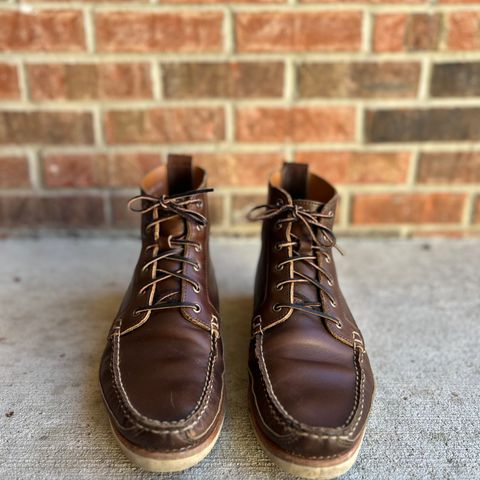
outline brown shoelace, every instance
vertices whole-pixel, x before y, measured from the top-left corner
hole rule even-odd
[[[142,267],[142,272],[151,268],[152,280],[141,288],[138,293],[149,292],[148,299],[148,305],[133,312],[135,316],[145,315],[137,324],[125,330],[124,334],[137,328],[146,322],[153,311],[180,308],[189,308],[200,314],[201,306],[197,303],[193,303],[169,299],[175,296],[180,297],[180,292],[170,292],[155,301],[155,294],[157,285],[171,278],[176,278],[191,284],[194,291],[199,294],[201,287],[199,283],[182,273],[182,267],[176,271],[160,268],[158,262],[168,260],[174,262],[191,265],[196,272],[200,269],[200,265],[195,261],[185,256],[185,247],[192,246],[198,253],[202,247],[198,242],[186,239],[187,230],[182,234],[176,236],[170,235],[167,238],[168,249],[162,251],[158,243],[159,235],[159,225],[178,216],[186,222],[193,222],[198,230],[204,228],[208,222],[205,216],[189,207],[193,205],[201,206],[202,200],[197,195],[210,192],[214,189],[206,188],[169,196],[164,195],[157,197],[146,195],[139,195],[131,199],[128,204],[129,208],[134,212],[142,214],[152,212],[153,220],[145,226],[146,230],[155,229],[154,236],[155,242],[146,246],[144,251],[152,251],[152,257]],[[134,208],[135,202],[141,202],[141,208]]]
[[[274,228],[281,228],[282,224],[286,223],[301,222],[305,227],[311,239],[311,254],[299,254],[300,238],[294,234],[290,234],[292,241],[277,242],[273,248],[279,250],[291,247],[292,255],[274,267],[278,270],[282,270],[287,263],[293,265],[292,274],[289,279],[277,283],[276,287],[279,291],[286,285],[302,283],[310,283],[323,292],[334,309],[338,304],[329,289],[319,281],[295,270],[295,263],[304,262],[320,273],[320,278],[324,277],[329,286],[333,286],[334,280],[327,271],[318,265],[316,251],[325,257],[326,262],[330,263],[331,257],[324,249],[335,247],[340,253],[344,254],[336,244],[336,238],[332,230],[321,223],[321,219],[334,217],[331,212],[327,214],[307,211],[302,206],[293,204],[281,204],[275,205],[260,205],[252,209],[247,216],[250,221],[259,221],[276,219]],[[285,308],[294,309],[323,318],[334,323],[340,329],[343,325],[338,318],[323,312],[321,302],[297,301],[291,303],[277,304],[273,307],[275,311]],[[320,232],[320,240],[317,236],[316,230]],[[255,213],[263,209],[262,213]]]

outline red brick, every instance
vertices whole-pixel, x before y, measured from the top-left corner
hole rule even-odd
[[[105,113],[104,124],[105,132],[108,143],[132,144],[137,143],[179,143],[217,141],[224,139],[224,111],[220,108],[154,108],[146,110],[116,110]]]
[[[112,223],[114,227],[125,229],[140,229],[140,223],[141,215],[130,210],[127,205],[131,197],[123,194],[113,194],[110,199],[111,205],[112,219]]]
[[[89,112],[57,111],[0,111],[0,144],[92,144],[94,140],[92,116]]]
[[[384,194],[358,194],[354,196],[352,206],[352,223],[357,224],[390,224],[411,223],[415,224],[428,223],[459,223],[462,218],[465,199],[465,194],[447,193],[386,193]]]
[[[0,11],[0,51],[58,52],[63,51],[72,52],[85,50],[86,46],[83,25],[83,16],[81,12],[76,10],[34,10],[30,14],[12,10]]]
[[[373,47],[376,52],[428,51],[437,50],[439,46],[442,24],[442,19],[441,15],[437,14],[432,15],[420,13],[416,14],[389,14],[380,14],[375,17],[373,40]]]
[[[321,62],[319,63],[302,63],[297,68],[298,93],[300,97],[307,98],[319,97],[325,98],[412,98],[417,95],[420,72],[420,64],[412,62],[340,62],[332,63]]]
[[[467,51],[471,51],[480,49],[480,12],[451,12],[447,18],[447,48],[450,50]]]
[[[266,107],[262,108],[250,107],[244,107],[236,110],[237,140],[244,142],[284,142],[288,141],[303,142],[313,141],[322,142],[346,142],[354,140],[355,130],[355,109],[351,107],[309,107],[284,108]]]
[[[103,226],[105,222],[103,202],[103,198],[98,195],[87,195],[83,196],[75,195],[49,196],[26,195],[0,196],[0,227],[31,227],[41,228],[94,227]]]
[[[407,108],[403,109],[394,109],[370,110],[366,112],[366,126],[365,131],[367,142],[381,143],[396,142],[456,141],[471,141],[480,140],[480,130],[478,126],[480,122],[480,108],[440,108],[424,109]]]
[[[405,152],[396,153],[394,152],[357,152],[337,151],[325,152],[298,152],[296,156],[296,160],[301,162],[308,163],[314,171],[334,184],[381,183],[401,183],[406,181],[410,160],[410,154]]]
[[[249,211],[256,206],[266,203],[266,194],[235,194],[232,199],[232,205],[231,220],[234,225],[248,224],[253,225],[255,224],[249,222],[246,217]]]
[[[256,185],[265,186],[270,174],[280,166],[283,158],[280,153],[220,153],[216,154],[199,154],[194,156],[195,163],[205,168],[208,174],[208,179],[209,185],[215,186],[249,186]]]
[[[14,188],[29,187],[30,185],[28,159],[23,156],[0,156],[0,188]]]
[[[152,89],[149,63],[105,63],[103,64],[32,64],[27,66],[31,96],[33,100],[45,100],[66,99],[70,100],[105,99],[139,99],[152,97]]]
[[[447,153],[423,153],[420,158],[417,183],[440,184],[477,183],[480,183],[480,152],[449,152]]]
[[[85,188],[100,186],[105,184],[107,171],[106,166],[106,157],[103,155],[87,154],[50,154],[42,157],[42,173],[44,185],[50,188],[64,188],[68,187]]]
[[[18,99],[20,95],[18,73],[17,68],[15,65],[3,63],[0,63],[0,100]]]
[[[130,153],[117,153],[109,155],[105,153],[63,153],[47,154],[42,157],[42,170],[44,185],[50,188],[65,188],[69,187],[78,188],[105,187],[119,188],[126,187],[137,187],[143,177],[147,172],[161,164],[161,155],[156,153],[128,152]]]
[[[148,172],[161,164],[162,158],[160,154],[154,153],[120,153],[111,155],[109,173],[109,187],[137,187],[140,183],[144,175]]]
[[[241,52],[279,52],[302,51],[323,51],[327,52],[344,51],[358,51],[361,45],[362,27],[362,16],[360,12],[262,12],[256,13],[245,12],[236,14],[235,21],[236,49]]]
[[[222,44],[222,30],[223,14],[219,12],[208,12],[204,11],[190,12],[102,12],[96,14],[96,32],[97,46],[100,51],[115,52],[148,52],[152,51],[167,52],[216,52],[221,50]]]
[[[280,62],[193,62],[183,63],[175,62],[162,65],[164,91],[167,98],[232,98],[279,97],[283,96],[284,72],[284,64]]]

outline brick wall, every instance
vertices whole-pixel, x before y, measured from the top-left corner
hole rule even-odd
[[[480,233],[480,0],[242,0],[96,0],[4,1],[0,1],[0,228],[4,231],[44,228],[130,228],[134,221],[124,205],[142,174],[172,152],[192,152],[209,170],[212,184],[218,188],[212,199],[215,227],[218,232],[250,232],[257,227],[245,223],[245,212],[264,197],[266,176],[284,160],[309,162],[314,170],[336,183],[342,196],[338,228],[341,232],[413,235],[467,235]]]

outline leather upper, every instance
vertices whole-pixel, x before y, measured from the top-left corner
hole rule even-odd
[[[184,217],[163,207],[168,195],[183,193],[174,191],[174,186],[185,181],[181,176],[187,167],[180,167],[176,180],[170,172],[178,165],[175,156],[169,160],[168,168],[161,166],[146,177],[142,186],[142,195],[138,200],[142,213],[142,249],[129,286],[109,333],[100,368],[100,381],[104,399],[114,428],[130,442],[143,449],[164,452],[172,452],[193,448],[206,438],[223,419],[224,397],[223,374],[223,353],[220,332],[218,291],[209,254],[209,228],[195,221],[195,217]],[[173,200],[173,208],[188,209],[187,215],[198,213],[208,220],[207,194],[195,192],[205,187],[205,172],[198,168],[192,170],[191,195]],[[181,240],[176,255],[161,259],[163,252],[170,251],[177,238]],[[162,307],[172,304],[186,305],[178,308]],[[169,276],[168,272],[175,272],[180,276]],[[175,261],[183,257],[186,261]]]
[[[256,424],[265,436],[289,454],[307,459],[326,459],[341,455],[350,450],[363,433],[373,398],[374,381],[362,335],[346,303],[339,286],[332,253],[334,238],[330,233],[334,224],[337,196],[333,187],[319,177],[308,173],[305,167],[299,164],[285,164],[283,171],[274,175],[269,185],[268,206],[281,212],[263,220],[262,247],[257,271],[249,364],[250,374],[250,405]],[[299,256],[314,258],[315,269],[307,260],[288,261]],[[323,317],[309,312],[318,310]]]

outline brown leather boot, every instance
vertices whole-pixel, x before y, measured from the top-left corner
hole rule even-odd
[[[337,198],[336,190],[324,180],[308,172],[307,164],[285,164],[282,171],[273,175],[269,185],[268,205],[258,207],[250,213],[251,219],[263,220],[262,247],[257,273],[249,364],[250,376],[249,406],[255,433],[268,456],[284,470],[292,474],[307,478],[330,479],[341,475],[351,468],[358,454],[365,430],[374,390],[374,380],[362,336],[352,316],[339,287],[332,254],[335,243],[333,228]]]
[[[196,464],[208,454],[218,438],[224,418],[224,394],[222,341],[220,337],[217,288],[210,259],[206,176],[204,170],[192,167],[190,157],[171,155],[167,167],[161,166],[146,175],[141,185],[142,193],[130,201],[131,208],[142,214],[142,249],[131,282],[109,334],[106,348],[101,361],[100,372],[101,388],[114,434],[125,454],[143,469],[158,472],[183,470]]]

